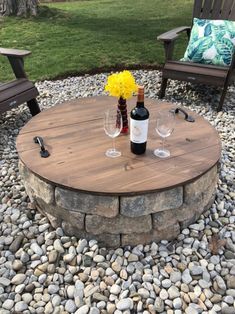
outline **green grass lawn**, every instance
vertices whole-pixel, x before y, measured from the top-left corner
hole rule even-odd
[[[56,3],[41,6],[38,18],[25,19],[10,17],[2,19],[0,23],[0,30],[1,46],[22,49],[32,50],[32,55],[25,60],[26,70],[31,80],[38,80],[49,79],[82,73],[88,73],[120,67],[124,68],[152,66],[156,67],[164,62],[163,45],[155,39],[158,35],[177,26],[190,25],[193,0],[89,0],[83,1]],[[0,81],[9,80],[11,72],[5,58],[1,57]],[[185,50],[186,38],[184,34],[176,46],[176,57],[180,58]]]

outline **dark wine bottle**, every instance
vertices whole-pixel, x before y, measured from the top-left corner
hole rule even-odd
[[[139,155],[145,153],[146,149],[147,140],[148,128],[149,116],[149,112],[144,106],[144,88],[143,86],[139,86],[138,88],[137,103],[135,108],[131,110],[130,117],[130,140],[131,152],[137,155]]]

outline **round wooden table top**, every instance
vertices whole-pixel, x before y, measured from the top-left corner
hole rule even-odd
[[[105,134],[103,127],[103,119],[104,111],[116,105],[117,100],[107,96],[94,97],[79,99],[61,104],[44,111],[32,118],[22,129],[17,139],[17,148],[20,160],[36,175],[54,185],[80,191],[108,195],[132,195],[168,189],[177,186],[181,186],[197,178],[206,172],[218,162],[221,152],[220,139],[217,132],[204,118],[189,110],[184,109],[196,119],[194,123],[187,122],[181,114],[177,115],[174,132],[166,139],[167,147],[172,155],[166,159],[160,159],[153,154],[154,149],[161,145],[161,138],[156,133],[154,125],[159,110],[167,110],[178,107],[174,104],[145,98],[145,105],[150,113],[150,118],[147,147],[146,153],[138,156],[131,153],[129,135],[121,135],[116,138],[116,148],[122,152],[122,156],[117,158],[109,158],[105,156],[105,151],[112,146],[112,139]],[[48,158],[43,158],[39,155],[40,150],[39,145],[34,143],[33,138],[36,136],[41,136],[50,155]],[[128,103],[128,113],[135,105],[136,99],[134,96]]]

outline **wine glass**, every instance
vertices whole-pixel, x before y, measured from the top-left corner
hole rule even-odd
[[[164,148],[166,137],[170,136],[172,133],[174,129],[175,123],[175,116],[174,112],[163,110],[165,111],[160,111],[157,116],[155,129],[158,134],[162,137],[162,147],[154,150],[154,155],[161,158],[165,158],[170,156],[170,151]]]
[[[107,150],[105,154],[108,157],[112,157],[112,158],[121,156],[121,152],[116,150],[115,145],[115,137],[117,137],[120,133],[121,132],[123,123],[122,118],[121,112],[119,109],[113,108],[108,110],[107,110],[104,115],[104,130],[107,135],[113,139],[112,144],[113,142],[113,147]]]

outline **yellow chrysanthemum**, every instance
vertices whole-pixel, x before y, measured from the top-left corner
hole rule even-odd
[[[119,98],[121,97],[125,99],[129,99],[133,94],[133,93],[137,91],[137,85],[133,76],[129,71],[125,70],[124,71],[110,75],[108,78],[107,83],[105,87],[105,91],[109,92],[109,95]]]

